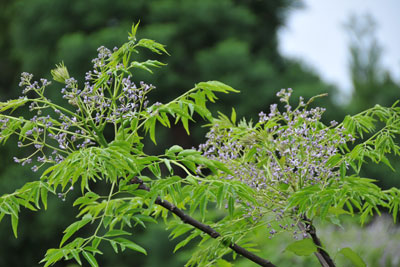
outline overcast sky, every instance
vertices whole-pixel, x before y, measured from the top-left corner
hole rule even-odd
[[[382,64],[399,80],[400,76],[400,0],[328,0],[324,1],[318,0],[303,0],[305,7],[292,13],[290,16],[286,27],[281,30],[280,35],[280,51],[285,55],[291,57],[299,58],[304,62],[314,69],[327,81],[336,84],[339,88],[345,92],[350,92],[351,88],[350,77],[348,69],[349,56],[348,52],[349,42],[348,36],[343,25],[347,22],[352,15],[360,15],[369,14],[373,17],[377,24],[376,36],[380,44],[383,48]]]

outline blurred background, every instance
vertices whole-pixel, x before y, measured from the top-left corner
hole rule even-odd
[[[125,42],[132,23],[140,22],[138,37],[153,39],[166,45],[171,56],[156,57],[145,53],[138,56],[144,58],[150,56],[169,64],[153,74],[139,73],[135,78],[155,85],[158,89],[154,91],[153,99],[165,102],[184,92],[200,81],[219,80],[242,92],[222,97],[211,107],[215,111],[229,112],[233,106],[240,117],[256,120],[260,111],[268,111],[269,105],[278,101],[274,94],[282,88],[293,88],[295,99],[299,96],[307,98],[322,93],[329,93],[328,97],[317,100],[316,105],[326,107],[325,121],[340,120],[347,114],[354,114],[376,104],[388,106],[400,97],[399,69],[400,59],[398,46],[400,21],[396,16],[400,10],[400,4],[394,0],[376,1],[358,1],[276,0],[272,1],[254,0],[134,0],[92,0],[82,1],[60,0],[16,0],[0,2],[0,101],[18,97],[21,91],[18,87],[20,73],[24,71],[32,73],[38,78],[50,78],[50,71],[57,63],[64,61],[72,76],[82,81],[85,73],[91,68],[91,59],[95,57],[97,47],[103,45],[112,48]],[[72,197],[64,202],[56,198],[51,201],[48,211],[33,213],[22,210],[18,240],[13,237],[9,220],[4,219],[0,225],[0,266],[37,266],[47,248],[58,246],[62,231],[74,220],[76,210],[70,208],[73,201]],[[352,246],[370,266],[400,266],[399,228],[384,216],[361,228],[351,220],[345,222],[343,229],[320,225],[319,232],[323,241],[333,252],[344,246]],[[115,254],[110,247],[104,247],[104,255],[98,258],[100,266],[118,267],[129,266],[182,266],[191,253],[190,248],[172,254],[174,246],[179,240],[171,242],[161,222],[146,229],[135,229],[135,241],[148,249],[149,257],[130,252]],[[12,162],[12,157],[20,155],[15,142],[0,147],[0,194],[12,192],[26,182],[37,178],[37,174]],[[290,238],[282,236],[268,241],[267,234],[259,233],[255,237],[263,246],[259,254],[272,260],[280,266],[319,266],[313,257],[301,258],[283,251]],[[158,130],[159,144],[155,150],[162,150],[173,143],[189,148],[202,142],[205,129],[195,129],[190,137],[183,130],[176,126],[172,131]],[[369,164],[363,175],[376,179],[382,188],[400,187],[399,175],[387,167]],[[54,84],[49,93],[57,97],[61,86]],[[239,262],[234,266],[253,266],[245,260]],[[347,266],[338,255],[338,266]],[[56,266],[75,266],[71,263],[60,263]],[[399,171],[400,167],[394,158],[393,163]]]

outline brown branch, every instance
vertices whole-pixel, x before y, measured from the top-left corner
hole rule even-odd
[[[178,216],[183,222],[191,225],[209,235],[213,238],[217,238],[221,236],[217,231],[208,225],[204,224],[190,216],[186,214],[180,209],[171,203],[165,200],[163,200],[159,197],[156,197],[155,203],[163,207]],[[277,266],[267,260],[260,257],[256,255],[242,247],[234,243],[230,243],[228,246],[234,251],[239,254],[256,263],[261,266],[268,267],[273,267]],[[150,188],[145,185],[139,178],[132,178],[131,183],[135,184],[139,184],[138,188],[143,190],[150,191]]]
[[[317,247],[317,252],[314,253],[315,255],[318,259],[322,267],[334,267],[336,266],[334,262],[328,253],[323,249],[322,248],[322,244],[316,233],[316,230],[312,223],[313,222],[304,215],[302,217],[303,220],[305,225],[304,224],[300,222],[297,226],[303,231],[310,235],[313,241],[313,242]]]

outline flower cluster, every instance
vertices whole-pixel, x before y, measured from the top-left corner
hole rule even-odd
[[[234,174],[223,176],[223,178],[228,180],[235,179],[245,183],[256,189],[266,189],[267,185],[267,180],[265,170],[258,168],[256,163],[250,161],[243,164],[242,160],[244,149],[251,149],[255,144],[255,142],[249,143],[243,142],[234,139],[235,134],[233,129],[220,128],[218,124],[215,124],[206,135],[207,141],[199,146],[199,150],[203,152],[203,155],[211,159],[220,161],[226,164],[231,169]]]
[[[344,135],[344,127],[337,127],[337,123],[332,121],[330,126],[325,126],[320,120],[325,109],[319,107],[308,109],[301,97],[298,105],[294,110],[289,102],[292,93],[291,89],[286,90],[282,89],[277,95],[284,104],[285,111],[280,112],[277,104],[271,105],[269,114],[259,112],[259,122],[254,126],[242,123],[238,126],[214,124],[206,136],[208,140],[198,148],[206,157],[223,162],[233,171],[234,175],[221,174],[221,179],[235,179],[247,184],[258,192],[261,206],[266,206],[266,212],[273,212],[275,220],[279,221],[285,218],[285,212],[292,213],[285,210],[284,203],[293,192],[310,185],[323,185],[329,181],[333,181],[339,177],[338,167],[327,164],[330,158],[339,153],[338,148],[346,142],[354,140],[352,136]],[[286,230],[292,223],[287,226],[281,226],[282,230]],[[271,229],[271,235],[275,234],[276,230]],[[254,213],[254,206],[249,209]]]
[[[93,70],[86,72],[84,87],[80,87],[77,80],[70,76],[65,66],[61,63],[52,72],[54,80],[64,83],[66,85],[61,90],[62,97],[70,104],[72,108],[68,108],[52,103],[45,95],[45,88],[51,84],[45,78],[34,82],[33,75],[25,72],[21,76],[21,81],[19,85],[23,88],[21,100],[27,99],[30,111],[37,113],[30,119],[22,122],[18,122],[21,129],[18,134],[20,138],[19,147],[31,146],[35,151],[25,158],[14,158],[14,161],[23,165],[38,162],[31,169],[36,172],[40,167],[47,163],[59,164],[71,152],[75,150],[98,144],[106,124],[117,124],[128,118],[142,116],[141,112],[146,112],[148,105],[147,94],[156,87],[142,82],[137,86],[132,80],[132,76],[127,74],[127,69],[120,63],[115,65],[109,64],[112,57],[112,52],[103,46],[98,49],[98,56],[92,60]],[[13,128],[11,124],[16,122],[15,118],[2,114],[0,118],[0,139],[8,128]]]

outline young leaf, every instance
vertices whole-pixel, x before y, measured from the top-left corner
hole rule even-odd
[[[232,108],[231,119],[231,121],[234,125],[236,122],[236,113],[234,108]]]
[[[234,89],[231,87],[221,82],[217,81],[209,81],[207,82],[201,82],[196,85],[196,88],[200,88],[212,91],[222,92],[224,93],[233,92],[238,93],[239,91]]]

